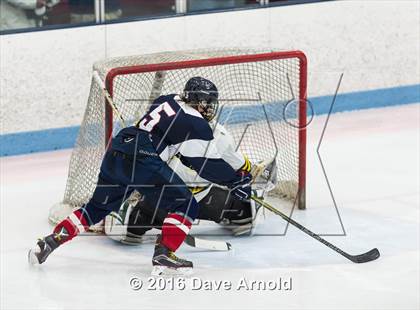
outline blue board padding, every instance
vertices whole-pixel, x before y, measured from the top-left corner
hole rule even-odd
[[[416,103],[420,103],[420,84],[413,85],[389,88],[372,90],[338,94],[333,109],[332,113],[366,109],[393,106]],[[314,97],[309,99],[314,108],[315,115],[320,115],[328,113],[334,96],[332,94],[327,96]]]
[[[30,153],[72,148],[77,137],[80,126],[74,126],[70,127],[58,128],[35,131],[14,133],[8,134],[0,135],[0,156],[6,156]]]

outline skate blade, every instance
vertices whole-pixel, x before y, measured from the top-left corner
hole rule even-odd
[[[177,269],[167,267],[165,266],[153,266],[152,273],[151,271],[151,276],[191,276],[193,273],[193,268],[184,267],[176,268]]]
[[[36,257],[37,249],[30,249],[28,252],[28,263],[31,265],[38,265],[40,264],[37,255]]]

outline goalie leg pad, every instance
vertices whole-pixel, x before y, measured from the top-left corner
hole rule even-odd
[[[263,213],[264,208],[259,204],[253,200],[248,201],[249,206],[250,216],[251,217],[242,219],[231,219],[224,221],[223,225],[232,231],[233,235],[237,236],[246,235],[251,236],[255,234],[255,230],[258,224],[263,220],[264,212]],[[253,195],[259,197],[263,198],[262,191],[253,190]]]
[[[229,191],[219,187],[213,186],[209,192],[200,202],[200,208],[198,218],[204,220],[209,220],[214,222],[219,223],[225,220],[249,221],[252,217],[251,210],[249,202],[241,201],[234,199],[229,195]]]
[[[151,203],[146,200],[148,199],[144,199],[139,201],[132,211],[129,217],[127,231],[131,234],[139,236],[143,235],[149,230],[153,228],[161,229],[164,220],[168,213],[165,209],[161,208],[153,208]]]

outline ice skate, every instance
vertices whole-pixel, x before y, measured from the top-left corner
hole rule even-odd
[[[44,263],[48,257],[60,244],[58,240],[56,240],[55,235],[57,234],[52,234],[40,239],[39,239],[35,248],[29,250],[28,255],[28,260],[31,265],[36,265]]]
[[[167,247],[160,243],[161,237],[160,234],[157,240],[153,257],[152,261],[153,269],[151,274],[152,276],[171,275],[191,275],[193,272],[193,263],[187,260],[179,258],[175,255],[173,251],[169,250]]]

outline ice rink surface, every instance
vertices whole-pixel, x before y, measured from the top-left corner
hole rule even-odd
[[[226,280],[234,284],[230,290],[215,290],[193,289],[191,278],[187,280],[185,289],[172,289],[168,284],[165,290],[147,290],[153,244],[136,247],[124,246],[102,236],[83,236],[58,249],[43,266],[30,267],[27,263],[27,250],[34,245],[36,238],[48,234],[51,230],[47,218],[49,207],[63,197],[70,150],[11,157],[1,159],[1,309],[272,309],[419,309],[419,142],[420,104],[404,106],[334,114],[330,119],[320,151],[337,205],[339,213],[335,209],[315,151],[326,117],[317,117],[308,129],[307,192],[307,211],[294,211],[293,218],[350,253],[357,254],[378,246],[382,256],[376,261],[359,265],[350,262],[293,227],[289,227],[284,235],[286,225],[281,218],[267,213],[267,218],[258,228],[257,233],[280,235],[236,238],[229,236],[218,236],[212,238],[231,241],[234,250],[230,252],[209,252],[182,246],[178,255],[192,260],[196,266],[194,276],[204,281]],[[266,281],[273,280],[292,281],[291,290],[254,290],[236,289],[241,278]],[[139,291],[131,290],[129,281],[133,276],[144,280],[144,285]],[[214,224],[199,228],[194,227],[192,232],[224,232]],[[290,204],[271,199],[272,204],[289,213]],[[345,231],[343,231],[338,215],[340,215]]]

